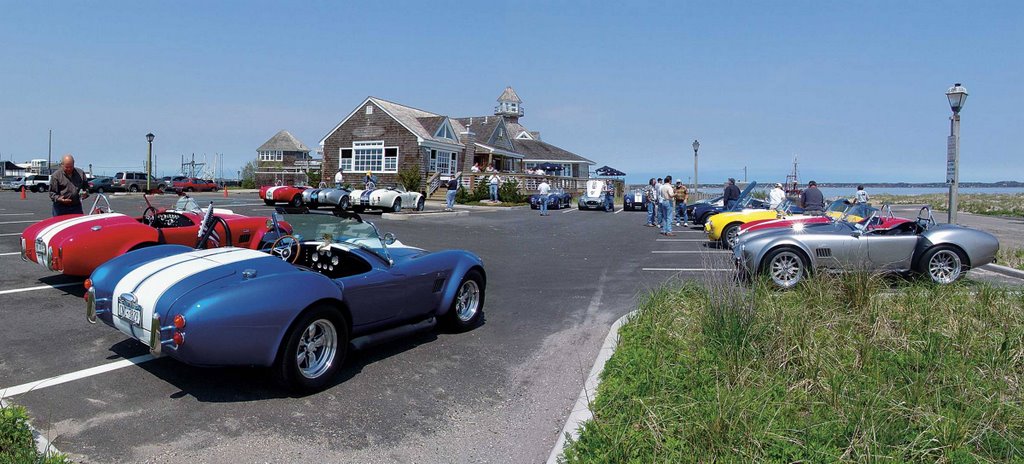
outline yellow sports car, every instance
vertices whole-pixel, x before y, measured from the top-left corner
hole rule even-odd
[[[719,241],[722,246],[731,249],[736,240],[741,225],[748,222],[770,219],[797,219],[806,215],[790,213],[795,207],[788,199],[778,210],[749,209],[731,212],[724,212],[711,216],[705,224],[705,231],[710,241]],[[825,214],[835,219],[841,219],[846,215],[847,222],[858,222],[864,218],[863,213],[846,199],[833,201],[826,209]]]

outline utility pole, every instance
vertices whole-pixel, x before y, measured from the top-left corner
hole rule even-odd
[[[50,174],[50,167],[52,163],[52,130],[53,129],[49,130],[48,153],[47,165],[46,174]]]

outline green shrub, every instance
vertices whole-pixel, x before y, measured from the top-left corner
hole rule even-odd
[[[0,408],[0,463],[43,463],[47,464],[70,463],[64,455],[43,456],[38,453],[33,436],[28,424],[28,415],[23,407],[10,406]]]
[[[421,189],[422,178],[418,169],[412,167],[401,170],[399,173],[399,178],[401,183],[407,191],[414,192],[419,192]]]
[[[499,185],[498,194],[499,200],[506,203],[523,203],[525,200],[525,196],[520,193],[518,182],[513,178],[507,178],[503,183]]]

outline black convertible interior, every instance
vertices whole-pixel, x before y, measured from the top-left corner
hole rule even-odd
[[[162,212],[153,216],[152,222],[150,225],[155,228],[168,228],[187,227],[195,225],[194,221],[182,214],[174,212]]]
[[[337,247],[330,247],[322,248],[315,244],[302,244],[299,255],[295,264],[299,266],[319,273],[333,279],[355,275],[371,271],[371,266],[363,259]]]

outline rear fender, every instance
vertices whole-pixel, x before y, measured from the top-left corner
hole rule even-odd
[[[436,314],[441,316],[447,313],[451,307],[460,284],[467,273],[471,270],[477,270],[481,275],[484,281],[483,283],[485,287],[487,278],[482,261],[474,255],[456,250],[451,250],[448,252],[461,254],[452,270],[451,275],[446,281],[441,300],[437,309]]]
[[[290,327],[306,308],[321,302],[327,302],[340,309],[344,308],[341,288],[324,275],[293,269],[282,273],[267,272],[250,279],[242,279],[240,270],[228,277],[195,289],[172,303],[168,310],[161,310],[162,320],[171,321],[176,314],[182,314],[186,320],[184,332],[186,342],[176,350],[175,356],[185,362],[197,365],[246,365],[269,366],[274,363],[280,346]],[[162,337],[166,339],[171,335],[165,332]]]

